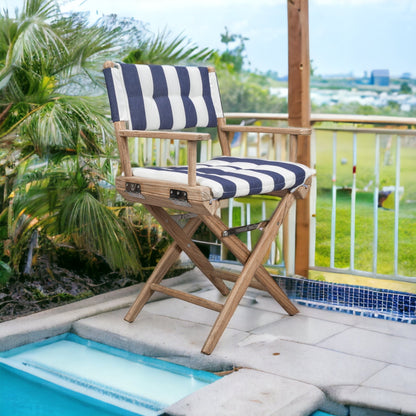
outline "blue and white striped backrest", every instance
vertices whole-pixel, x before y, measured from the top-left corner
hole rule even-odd
[[[128,129],[137,130],[178,130],[194,127],[217,127],[217,118],[223,116],[216,74],[205,67],[158,65],[142,65],[118,63],[113,67],[103,69],[106,82],[113,122],[120,121],[126,121]]]

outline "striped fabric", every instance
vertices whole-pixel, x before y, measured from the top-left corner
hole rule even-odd
[[[191,67],[163,65],[140,65],[117,63],[114,68],[105,68],[104,72],[113,123],[119,121],[126,121],[128,129],[137,130],[178,130],[195,127],[217,127],[217,117],[223,117],[217,80],[215,72],[209,72],[207,67]]]
[[[211,188],[214,199],[223,199],[258,194],[262,194],[274,191],[295,188],[303,184],[306,179],[313,175],[315,171],[301,164],[288,162],[268,161],[269,160],[221,156],[206,162],[197,164],[197,184]],[[177,167],[167,167],[133,168],[133,176],[144,178],[162,180],[184,184],[188,184],[187,165]]]

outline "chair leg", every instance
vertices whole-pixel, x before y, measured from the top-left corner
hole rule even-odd
[[[132,306],[131,306],[124,319],[129,322],[133,322],[144,306],[153,294],[155,292],[150,288],[154,283],[158,284],[163,278],[178,258],[182,250],[175,241],[168,248],[156,266],[153,272],[145,284]],[[195,232],[201,223],[201,219],[198,217],[194,217],[189,220],[183,228],[183,232],[187,235],[191,237]]]
[[[151,286],[159,283],[183,250],[223,295],[228,295],[224,305],[218,309],[220,312],[202,349],[203,353],[208,354],[212,353],[252,280],[254,276],[262,283],[269,292],[285,309],[290,315],[298,312],[297,308],[291,302],[262,265],[264,254],[270,247],[279,230],[284,218],[295,199],[292,194],[287,194],[281,201],[271,217],[252,253],[236,235],[222,236],[228,229],[219,217],[203,215],[193,218],[182,229],[163,208],[155,206],[145,205],[148,210],[174,239],[174,243],[170,246],[150,277],[136,300],[125,317],[127,321],[132,322],[154,292]],[[231,251],[244,266],[241,273],[230,292],[214,268],[191,239],[202,220],[208,227]]]
[[[156,206],[144,205],[146,208],[155,218],[175,241],[178,245],[190,258],[195,264],[206,276],[220,292],[224,296],[228,295],[229,291],[228,287],[225,284],[222,279],[218,278],[216,271],[213,266],[187,234],[183,230],[170,216],[164,209]]]
[[[293,195],[287,194],[279,204],[269,221],[254,249],[247,259],[240,276],[237,280],[228,297],[221,312],[220,312],[202,349],[202,352],[209,355],[213,351],[243,296],[260,266],[261,266],[264,254],[270,247],[283,221],[283,219],[294,199]],[[241,247],[231,244],[231,251]],[[228,237],[222,237],[224,244]],[[203,217],[203,221],[207,220],[207,217]],[[261,281],[265,280],[261,275]]]
[[[209,229],[213,232],[216,237],[222,241],[243,265],[246,263],[251,253],[245,244],[235,235],[231,235],[227,237],[223,237],[223,233],[228,230],[227,226],[223,223],[219,217],[213,216],[201,216],[202,219]],[[255,273],[255,276],[259,282],[263,284],[272,297],[280,304],[289,315],[293,315],[299,312],[295,305],[290,300],[282,289],[278,285],[261,263]],[[281,206],[281,211],[275,216],[280,216],[280,223],[282,222],[293,201],[289,194],[288,196],[290,200],[284,202],[284,205],[279,204],[279,206],[276,210]],[[273,216],[269,221],[272,222]],[[277,227],[276,233],[277,235],[278,228]]]
[[[227,326],[241,300],[251,282],[252,278],[257,267],[259,266],[260,262],[254,261],[255,257],[251,257],[252,261],[248,260],[235,284],[227,298],[221,311],[218,316],[202,349],[201,352],[205,354],[210,355],[214,349]]]

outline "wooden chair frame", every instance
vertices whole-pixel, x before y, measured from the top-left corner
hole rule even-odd
[[[264,255],[270,248],[290,208],[295,201],[306,197],[311,183],[311,178],[294,190],[277,191],[268,193],[281,198],[270,219],[253,226],[263,231],[252,253],[237,236],[234,229],[227,227],[218,214],[222,202],[214,199],[210,188],[196,185],[197,142],[210,139],[209,134],[194,132],[129,130],[123,121],[114,122],[123,175],[116,177],[116,186],[119,193],[128,201],[141,203],[174,240],[157,265],[125,317],[126,321],[133,322],[154,292],[158,292],[219,312],[201,352],[211,355],[244,294],[249,286],[266,291],[280,304],[289,315],[294,315],[299,311],[262,265]],[[188,161],[188,184],[182,184],[152,179],[144,179],[133,175],[128,148],[128,140],[132,137],[187,141]],[[226,299],[222,304],[171,288],[166,287],[160,284],[163,278],[178,258],[183,250]],[[244,267],[240,274],[215,269],[191,238],[201,223],[205,224],[213,233],[231,252]],[[218,134],[223,156],[231,156],[230,142],[235,132],[248,132],[290,135],[290,161],[296,161],[296,143],[299,135],[308,136],[312,133],[309,128],[247,126],[227,125],[225,117],[217,118]],[[192,214],[187,222],[182,228],[166,210],[173,209]],[[225,285],[224,280],[235,282],[231,290]]]

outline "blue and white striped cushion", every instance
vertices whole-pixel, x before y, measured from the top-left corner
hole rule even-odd
[[[119,63],[113,68],[107,68],[103,71],[105,77],[113,122],[120,121],[126,121],[130,130],[178,130],[195,127],[217,127],[217,117],[223,117],[217,80],[215,72],[209,72],[207,67],[202,67],[159,65],[140,65]]]
[[[278,190],[293,189],[304,183],[306,179],[313,175],[315,171],[302,164],[287,162],[271,161],[259,159],[232,157],[221,156],[204,163],[197,163],[197,184],[211,188],[214,199],[224,199],[234,197],[241,197],[249,195],[262,194]],[[184,184],[188,184],[187,165],[177,167],[167,167],[133,168],[133,175],[145,179],[154,179]]]

